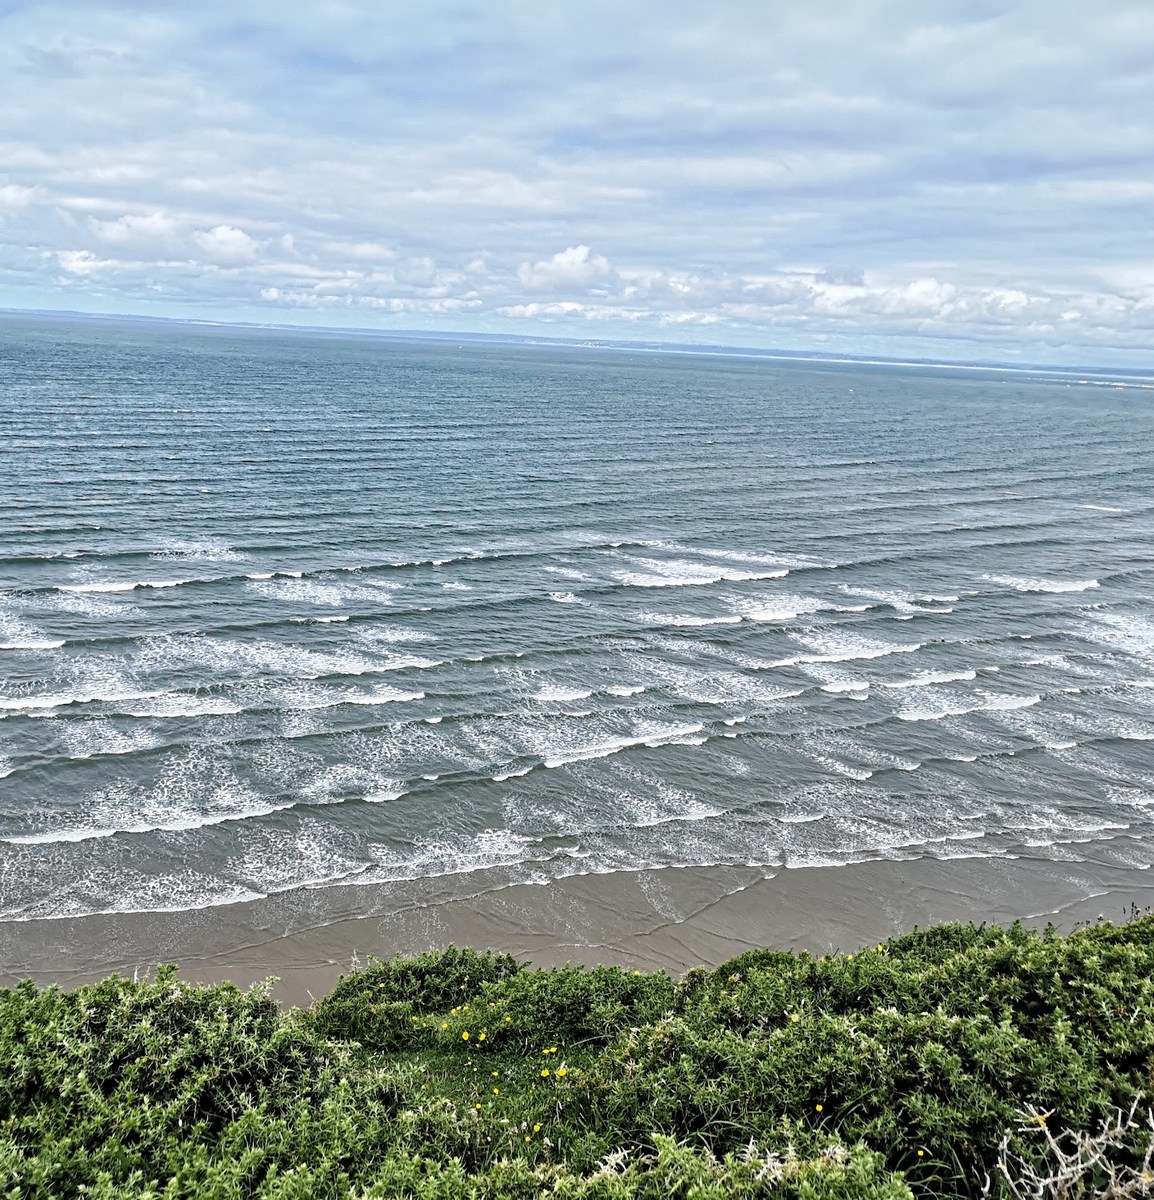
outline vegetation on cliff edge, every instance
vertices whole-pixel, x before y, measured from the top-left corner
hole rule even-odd
[[[1154,917],[1101,925],[1069,934],[946,924],[855,953],[826,957],[761,950],[677,980],[615,968],[542,970],[523,967],[510,957],[456,949],[376,962],[348,976],[311,1010],[281,1011],[263,988],[187,985],[167,966],[147,983],[114,978],[70,992],[24,985],[0,993],[0,1197],[34,1198],[143,1196],[211,1200],[334,1197],[562,1197],[585,1200],[751,1197],[893,1200],[913,1196],[1146,1195],[1151,1129],[1145,1120],[1154,1067]],[[1041,1183],[1057,1150],[1079,1138],[1092,1150],[1073,1153],[1066,1192]]]

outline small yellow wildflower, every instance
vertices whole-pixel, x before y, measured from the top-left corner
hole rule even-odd
[[[535,1133],[540,1131],[541,1127],[540,1123],[536,1123],[533,1127],[533,1132]]]
[[[500,1095],[500,1089],[496,1087],[492,1088],[494,1096],[495,1095]]]
[[[561,1066],[556,1072],[559,1077],[563,1077],[567,1075],[567,1067]]]
[[[542,1077],[547,1077],[551,1074],[548,1068],[543,1068],[540,1073]]]
[[[478,1040],[482,1041],[486,1040],[486,1036],[487,1036],[485,1032],[480,1032]]]
[[[463,1041],[468,1041],[470,1037],[469,1031],[463,1031],[461,1035]]]
[[[510,1023],[512,1019],[511,1016],[507,1015],[503,1018],[505,1023]]]
[[[526,1134],[524,1139],[526,1143],[527,1143],[531,1141],[531,1136]]]
[[[815,1105],[815,1111],[819,1114],[823,1112],[823,1105],[819,1103]]]
[[[790,1016],[790,1020],[795,1022],[799,1020],[799,1015],[793,1012]]]
[[[918,1157],[920,1158],[924,1157],[925,1153],[924,1149],[919,1149],[917,1152]]]
[[[493,1078],[498,1078],[500,1074],[500,1070],[492,1070],[491,1074]]]
[[[477,1110],[481,1110],[482,1109],[482,1105],[478,1102],[475,1106],[476,1111]]]

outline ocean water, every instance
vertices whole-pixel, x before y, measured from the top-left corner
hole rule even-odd
[[[512,881],[676,865],[829,866],[870,859],[1020,856],[1147,865],[1154,860],[1154,393],[1149,380],[768,361],[738,358],[5,319],[0,345],[0,920],[201,908],[299,889],[478,873]]]

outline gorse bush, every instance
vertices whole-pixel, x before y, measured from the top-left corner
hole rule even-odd
[[[679,980],[611,968],[532,970],[505,956],[458,950],[376,961],[346,977],[311,1011],[281,1012],[263,989],[185,985],[166,967],[149,983],[113,979],[68,993],[26,984],[0,994],[0,1197],[211,1197],[561,1197],[707,1200],[712,1197],[875,1198],[1011,1195],[1013,1183],[998,1164],[1012,1160],[1021,1178],[1045,1177],[1044,1149],[1110,1127],[1094,1172],[1143,1184],[1152,1132],[1144,1119],[1118,1123],[1118,1111],[1143,1114],[1154,1084],[1154,918],[1072,934],[953,925],[915,932],[853,955],[824,957],[759,950]]]
[[[410,1025],[416,1015],[460,1005],[475,997],[483,984],[499,982],[517,975],[523,968],[511,955],[480,954],[473,950],[452,947],[442,952],[430,952],[414,957],[371,960],[369,967],[343,978],[331,994],[315,1005],[318,1031],[371,1048],[384,1049],[412,1040]]]

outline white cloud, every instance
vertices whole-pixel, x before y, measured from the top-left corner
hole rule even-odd
[[[437,269],[435,261],[428,257],[419,257],[405,260],[397,264],[394,273],[394,278],[400,283],[421,288],[430,288],[437,285]]]
[[[55,256],[60,268],[71,275],[80,276],[89,276],[115,268],[117,264],[114,260],[102,259],[88,251],[58,251]]]
[[[389,247],[377,242],[369,241],[348,243],[334,242],[329,244],[328,249],[336,258],[346,258],[361,262],[380,263],[390,262],[396,258],[395,252]]]
[[[533,263],[522,263],[518,270],[518,278],[523,286],[532,290],[548,290],[553,291],[582,290],[607,278],[611,272],[610,264],[605,257],[593,254],[588,245],[577,245],[555,253],[551,258]]]
[[[0,214],[9,213],[23,209],[30,205],[35,197],[37,191],[31,187],[12,184],[0,185]]]
[[[180,225],[172,216],[157,212],[145,215],[125,215],[113,220],[101,220],[90,217],[90,226],[100,241],[113,245],[124,245],[156,241],[168,241],[179,231]]]
[[[253,238],[240,229],[230,225],[220,224],[206,231],[198,231],[193,234],[193,239],[207,254],[213,261],[223,264],[249,263],[256,257],[257,243]]]

